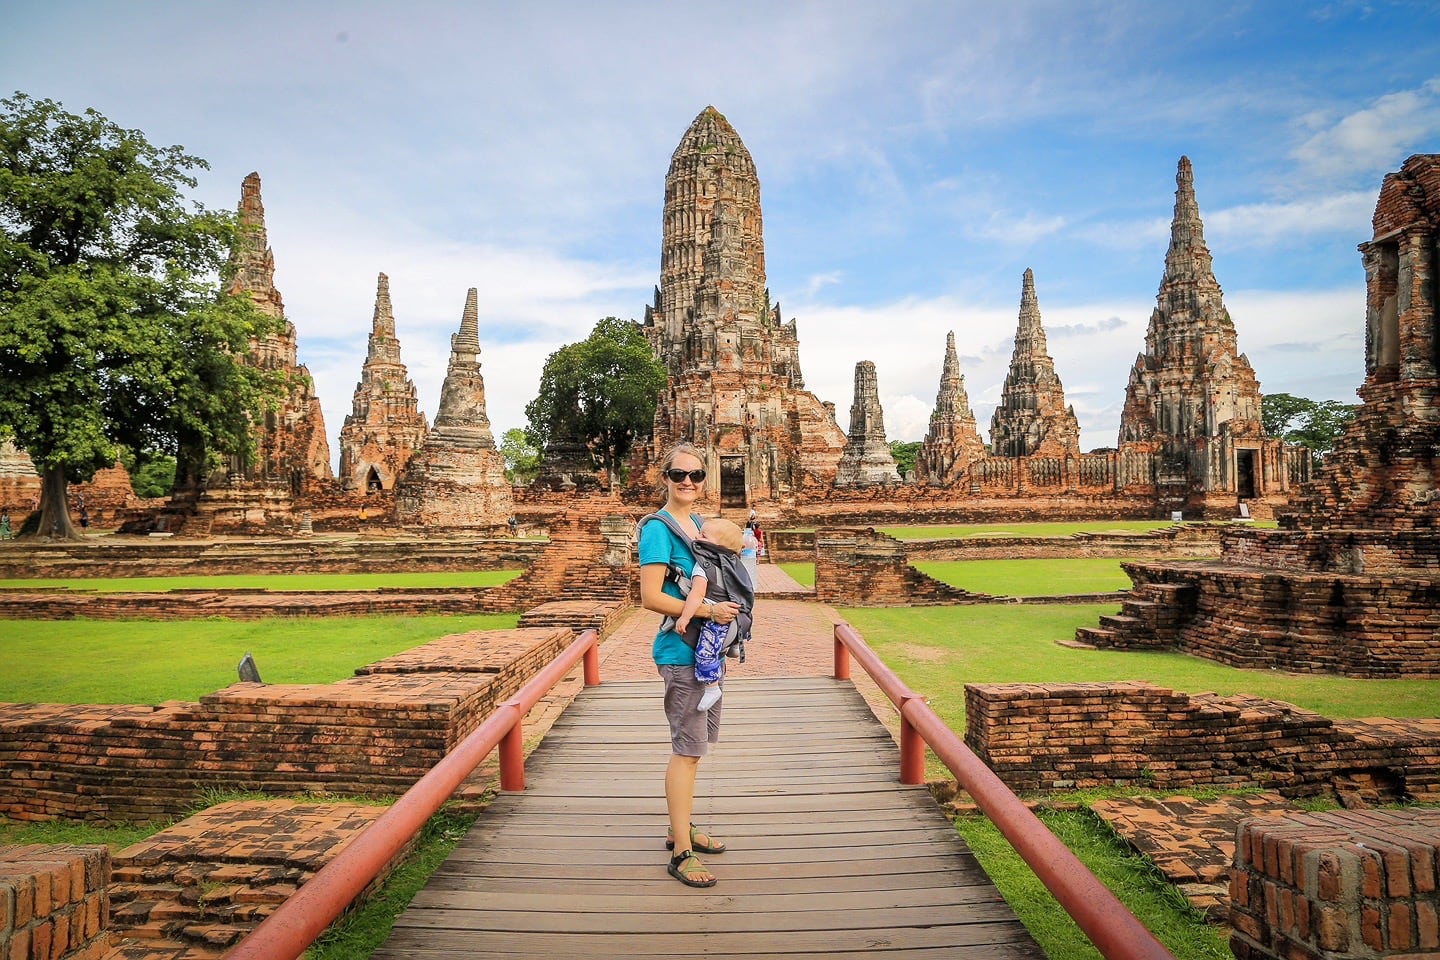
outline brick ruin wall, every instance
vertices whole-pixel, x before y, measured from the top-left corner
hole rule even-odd
[[[871,529],[822,529],[815,533],[815,599],[821,603],[852,606],[921,606],[960,603],[984,599],[984,595],[971,593],[931,578],[909,564],[905,543]]]
[[[935,488],[923,486],[882,484],[870,487],[842,489],[807,485],[795,509],[784,514],[785,524],[812,526],[939,523],[1051,522],[1057,517],[1075,520],[1157,519],[1169,516],[1161,512],[1153,496],[1120,495],[1111,490],[1024,490],[1008,496],[982,491],[972,494],[955,487]]]
[[[0,846],[0,956],[8,960],[100,960],[112,950],[109,930],[111,917],[108,887],[111,877],[111,860],[108,847],[64,844],[44,845]]]
[[[1440,577],[1292,572],[1305,569],[1281,557],[1270,570],[1199,564],[1121,564],[1137,587],[1117,617],[1101,618],[1102,629],[1078,631],[1079,638],[1104,649],[1173,649],[1237,667],[1337,674],[1354,677],[1440,679]]]
[[[1153,555],[1167,557],[1215,557],[1219,555],[1219,539],[1223,526],[1199,524],[1134,534],[1081,533],[1066,537],[1006,537],[943,538],[903,541],[909,562],[954,561],[993,559],[1106,558],[1134,558]],[[765,533],[768,559],[777,563],[810,563],[815,557],[815,531],[778,530]]]
[[[1134,786],[1155,790],[1266,788],[1293,797],[1325,795],[1358,778],[1393,797],[1431,803],[1440,802],[1440,720],[1334,720],[1282,702],[1240,696],[1190,695],[1140,682],[1056,684],[966,684],[966,744],[1015,792],[1041,792],[1109,786]]]
[[[571,629],[552,627],[469,633],[443,638],[361,669],[356,676],[330,685],[276,685],[238,683],[194,702],[171,702],[155,706],[113,705],[6,704],[0,711],[0,766],[8,773],[0,782],[0,814],[15,820],[75,819],[102,822],[144,822],[171,817],[193,808],[203,791],[233,789],[289,795],[301,792],[398,795],[410,786],[572,640]]]
[[[1437,895],[1437,867],[1440,863],[1440,810],[1411,809],[1326,812],[1242,821],[1230,881],[1230,949],[1237,960],[1293,960],[1297,958],[1433,958],[1440,955],[1440,899]]]

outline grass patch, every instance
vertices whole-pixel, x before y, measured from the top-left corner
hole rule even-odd
[[[1147,860],[1130,850],[1107,826],[1088,810],[1072,811],[1040,811],[1036,816],[1084,863],[1179,960],[1222,960],[1231,956],[1228,946],[1228,927],[1212,927]],[[956,827],[986,872],[1048,957],[1070,960],[1099,960],[1101,955],[987,817],[967,816],[957,819]]]
[[[476,819],[474,815],[461,816],[442,810],[428,821],[423,828],[415,850],[387,881],[377,893],[332,924],[303,955],[303,960],[353,960],[371,955],[387,938],[397,917],[401,914],[434,871],[442,864]]]
[[[428,588],[485,588],[501,585],[520,575],[520,570],[458,571],[407,573],[225,575],[78,579],[74,578],[20,579],[0,579],[0,589],[69,589],[102,592],[161,592],[173,590],[247,590],[260,589],[277,592],[335,591],[361,591],[383,589]]]
[[[108,846],[113,854],[170,826],[170,821],[148,824],[129,824],[102,826],[74,821],[22,822],[0,818],[0,845],[52,844],[99,845]]]
[[[797,563],[785,562],[776,565],[801,585],[813,588],[815,579],[815,563]]]
[[[512,613],[460,616],[305,618],[271,618],[253,621],[211,620],[169,621],[9,621],[0,635],[0,663],[25,664],[25,669],[0,671],[0,702],[156,704],[169,700],[194,700],[237,681],[236,665],[246,651],[252,653],[265,683],[330,683],[353,675],[354,669],[447,635],[475,630],[513,628],[519,619]]]
[[[993,559],[962,561],[932,561],[913,564],[918,570],[938,580],[965,590],[993,595],[1027,597],[1109,592],[1131,589],[1132,582],[1120,567],[1122,560],[1111,558],[1067,558],[1063,559]]]

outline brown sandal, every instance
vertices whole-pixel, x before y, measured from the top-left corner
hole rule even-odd
[[[669,874],[688,886],[700,888],[714,887],[719,880],[712,875],[708,880],[695,879],[694,875],[698,873],[709,873],[708,869],[689,849],[672,857],[668,865]]]
[[[708,854],[719,854],[725,852],[727,847],[724,841],[716,840],[705,831],[698,828],[692,823],[690,827],[690,837],[692,849],[696,851]],[[665,844],[667,850],[674,850],[673,829],[667,828],[667,838]],[[704,837],[703,842],[696,837]]]

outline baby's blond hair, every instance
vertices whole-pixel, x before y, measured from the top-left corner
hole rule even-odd
[[[731,521],[723,518],[716,517],[706,519],[701,527],[701,532],[711,541],[735,553],[739,553],[743,545],[743,531],[738,525]]]

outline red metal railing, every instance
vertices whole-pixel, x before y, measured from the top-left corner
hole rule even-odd
[[[885,665],[852,627],[837,623],[834,632],[834,676],[838,679],[850,679],[850,657],[854,657],[896,706],[901,716],[901,783],[916,784],[924,782],[925,746],[929,745],[978,805],[1107,960],[1174,960],[1173,956],[1125,907],[923,701]]]
[[[599,684],[598,633],[592,629],[584,632],[420,779],[403,796],[225,956],[229,960],[294,960],[319,936],[372,881],[496,746],[500,747],[501,789],[511,791],[524,790],[523,717],[578,661],[584,660],[584,682],[587,687]]]

